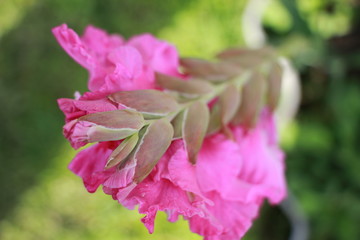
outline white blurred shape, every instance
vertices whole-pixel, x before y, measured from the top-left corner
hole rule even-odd
[[[242,26],[244,38],[247,46],[251,48],[258,48],[264,46],[266,42],[266,36],[264,31],[262,27],[262,17],[270,1],[271,0],[249,0],[247,5],[243,13],[242,20]]]
[[[294,118],[298,110],[300,102],[301,96],[301,90],[299,77],[297,71],[293,67],[288,59],[282,57],[278,59],[283,69],[282,83],[281,90],[281,95],[278,107],[277,108],[275,114],[276,121],[281,132],[287,124]]]

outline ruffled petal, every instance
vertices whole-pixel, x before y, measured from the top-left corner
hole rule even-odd
[[[52,29],[52,31],[54,35],[59,43],[68,54],[76,61],[85,68],[89,70],[93,68],[95,68],[94,67],[96,63],[94,58],[89,51],[88,47],[84,44],[77,34],[65,24],[63,24],[59,26]]]
[[[137,48],[143,57],[145,64],[149,66],[156,71],[166,74],[173,75],[178,75],[179,61],[179,57],[176,48],[172,45],[164,41],[159,40],[150,34],[142,34],[134,37],[129,40],[128,44]]]
[[[242,156],[238,145],[221,134],[217,134],[205,139],[205,140],[199,153],[196,168],[197,179],[201,189],[204,192],[216,191],[221,194],[222,197],[226,199],[232,199],[237,197],[233,195],[234,190],[232,187],[235,181],[236,182],[242,166]]]
[[[195,216],[189,219],[190,227],[192,231],[201,235],[205,236],[205,239],[214,240],[231,240],[240,239],[247,231],[250,227],[254,218],[257,216],[260,205],[253,203],[245,204],[240,202],[224,200],[218,193],[214,192],[207,194],[207,197],[214,202],[214,206],[207,206],[207,210],[206,217]]]
[[[139,89],[139,86],[141,86],[141,82],[135,81],[140,77],[142,73],[142,67],[143,63],[142,58],[139,52],[135,48],[131,47],[119,47],[111,52],[108,56],[108,60],[115,65],[114,71],[105,78],[105,86],[102,87],[102,91],[113,92],[123,90],[132,90]],[[149,79],[142,78],[143,82]]]
[[[87,26],[82,37],[81,38],[84,43],[94,54],[95,56],[100,58],[104,58],[107,54],[111,50],[121,46],[124,44],[124,40],[122,36],[118,35],[108,35],[107,32],[91,25],[90,25],[88,26]]]
[[[74,103],[74,102],[78,100],[63,98],[57,100],[60,110],[64,113],[65,117],[65,121],[68,122],[75,119],[80,117],[86,114],[86,111],[83,111],[76,107]]]
[[[66,118],[66,122],[76,119],[86,114],[100,112],[111,111],[119,109],[119,107],[115,105],[105,97],[107,96],[102,93],[97,93],[92,92],[90,93],[86,93],[78,99],[70,99],[64,98],[58,99],[58,103],[59,107],[63,112]]]
[[[168,164],[169,178],[174,184],[178,186],[184,191],[191,193],[193,201],[203,201],[210,205],[213,204],[211,200],[207,199],[203,194],[199,187],[196,174],[196,166],[192,165],[189,161],[184,146],[183,141],[179,140],[177,142],[179,146],[178,150],[174,153],[170,159]]]
[[[260,201],[265,197],[269,199],[272,204],[278,203],[286,197],[286,184],[284,170],[284,153],[274,144],[275,136],[271,131],[275,131],[268,128],[272,125],[267,122],[269,118],[264,118],[255,129],[253,129],[245,133],[239,128],[234,128],[234,134],[241,150],[241,154],[243,157],[243,166],[239,176],[240,185],[242,185],[247,191],[246,202],[256,201]]]
[[[110,188],[122,188],[126,187],[132,183],[135,172],[136,163],[136,159],[134,158],[133,158],[125,164],[125,166],[121,169],[116,169],[114,173],[103,183],[104,186]]]
[[[79,109],[88,113],[86,114],[99,112],[112,111],[117,110],[117,107],[110,101],[106,98],[101,98],[103,99],[93,100],[76,100],[74,101],[74,105]]]
[[[180,214],[189,218],[195,215],[204,216],[201,210],[189,200],[188,196],[185,191],[176,186],[170,181],[166,179],[159,181],[154,181],[150,178],[146,178],[144,181],[137,185],[134,189],[128,196],[128,197],[121,202],[127,208],[133,209],[135,205],[139,205],[138,212],[147,215],[141,220],[148,229],[151,234],[154,230],[154,222],[157,211],[167,211],[176,214]],[[171,215],[169,218],[173,218]]]
[[[73,120],[64,125],[63,132],[65,137],[70,141],[71,145],[74,149],[77,149],[87,144],[88,134],[87,134],[89,129],[93,124],[89,122],[84,121],[78,122],[77,120]]]
[[[79,152],[72,161],[69,165],[68,168],[77,175],[82,178],[85,186],[89,192],[95,192],[99,186],[101,184],[111,175],[112,171],[103,171],[104,167],[109,156],[116,146],[113,142],[102,142],[94,145]]]

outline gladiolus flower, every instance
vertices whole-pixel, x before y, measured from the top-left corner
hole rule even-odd
[[[188,79],[178,72],[180,61],[175,47],[148,34],[136,36],[127,41],[117,35],[111,35],[90,25],[81,38],[64,24],[53,29],[54,34],[60,44],[71,57],[89,71],[89,92],[72,99],[59,99],[58,103],[65,116],[64,135],[75,149],[94,142],[99,142],[79,152],[68,167],[82,179],[88,192],[95,192],[100,185],[104,192],[127,208],[132,209],[138,206],[138,212],[145,215],[142,221],[151,234],[154,230],[154,222],[157,211],[166,211],[169,221],[175,222],[181,214],[189,222],[190,230],[203,236],[205,240],[239,240],[250,227],[265,199],[276,205],[286,196],[286,182],[284,176],[284,155],[278,146],[276,128],[271,111],[276,107],[279,91],[281,70],[275,63],[276,71],[271,73],[269,83],[263,73],[252,69],[244,71],[240,66],[244,62],[241,58],[242,51],[229,50],[219,54],[220,62],[211,62],[195,59],[185,59],[181,61]],[[268,50],[264,53],[268,58],[274,54]],[[263,60],[262,53],[256,52],[260,57],[255,63]],[[269,99],[269,106],[264,106],[263,99]],[[240,91],[245,92],[242,100],[240,96]]]

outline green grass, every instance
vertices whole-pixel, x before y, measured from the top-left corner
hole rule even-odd
[[[191,233],[188,229],[187,223],[182,219],[175,223],[171,223],[167,222],[165,214],[161,212],[157,216],[154,234],[149,235],[146,229],[140,221],[142,215],[138,214],[136,210],[130,210],[126,209],[120,205],[109,196],[104,194],[100,189],[94,194],[88,194],[82,184],[82,180],[66,169],[68,162],[74,156],[74,152],[67,144],[60,147],[60,154],[52,162],[52,167],[42,172],[39,177],[39,184],[27,189],[11,217],[5,220],[0,223],[0,239],[6,240],[23,239],[31,240],[46,239],[62,240],[71,239],[92,239],[96,240],[101,239],[126,239],[130,240],[141,239],[174,240],[190,239],[193,240],[202,239],[198,235]]]

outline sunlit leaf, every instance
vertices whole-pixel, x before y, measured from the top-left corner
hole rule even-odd
[[[132,110],[117,110],[113,111],[93,113],[83,116],[78,119],[80,121],[86,121],[90,122],[109,128],[127,128],[136,129],[138,130],[143,127],[144,123],[144,119],[142,115],[142,114]]]
[[[177,139],[182,138],[182,131],[184,119],[184,111],[181,111],[181,112],[177,114],[173,120],[171,122],[172,125],[174,130],[174,134],[173,139]]]
[[[274,111],[279,101],[281,90],[282,78],[283,70],[280,64],[279,63],[275,63],[271,66],[268,78],[268,87],[267,100],[269,107],[271,111]]]
[[[222,126],[220,110],[220,105],[218,101],[212,108],[210,114],[209,125],[208,123],[207,133],[205,134],[209,135],[213,134],[220,130]]]
[[[144,119],[141,113],[131,110],[117,110],[113,111],[94,113],[83,116],[78,119],[78,121],[85,121],[90,122],[95,124],[90,127],[87,132],[87,142],[92,143],[92,142],[107,141],[111,141],[123,139],[135,133],[141,129],[144,125]]]
[[[122,91],[114,93],[109,96],[109,99],[126,107],[140,112],[148,116],[164,116],[172,112],[177,110],[179,106],[174,98],[168,94],[164,93],[160,91],[149,89],[144,90],[126,91]]]
[[[251,67],[256,67],[258,66],[266,60],[268,60],[272,59],[275,55],[275,53],[273,49],[268,47],[263,47],[265,48],[255,49],[231,48],[224,51],[223,51],[217,55],[217,58],[224,60],[227,62],[230,62],[239,66],[240,67],[248,68]]]
[[[120,163],[124,160],[125,160],[128,155],[129,155],[136,145],[139,139],[139,137],[138,133],[136,133],[131,136],[123,140],[119,146],[114,150],[110,156],[106,165],[105,164],[105,169],[108,169]]]
[[[238,108],[239,108],[240,102],[240,91],[233,84],[229,84],[225,89],[220,96],[219,100],[220,106],[221,121],[223,125],[225,125],[229,123],[236,113]]]
[[[156,120],[149,125],[141,141],[137,147],[134,157],[136,160],[136,165],[134,178],[134,182],[137,183],[141,182],[152,170],[168,148],[172,140],[173,134],[174,133],[171,123],[165,118],[161,118],[163,119]]]
[[[211,84],[205,81],[199,80],[188,80],[186,81],[178,78],[165,75],[158,73],[156,75],[156,81],[159,86],[165,89],[178,92],[183,95],[191,97],[192,96],[197,96],[209,93],[213,90],[213,88]]]
[[[180,61],[181,66],[184,68],[185,72],[189,74],[193,77],[204,79],[215,82],[219,82],[227,80],[232,78],[242,73],[242,69],[235,65],[231,63],[223,62],[210,62],[205,60],[192,58],[181,58]]]
[[[200,149],[208,127],[209,119],[209,110],[206,104],[202,102],[198,101],[190,106],[185,112],[185,117],[183,129],[183,137],[187,151],[188,155],[189,161],[194,164],[196,163],[197,155]]]
[[[248,127],[252,127],[256,122],[261,109],[263,107],[264,97],[266,87],[266,83],[263,75],[259,72],[254,72],[250,79],[244,86],[242,93],[242,97],[240,106],[232,121],[232,123],[236,125],[239,124],[243,124]]]
[[[276,53],[273,48],[269,47],[263,47],[261,48],[256,49],[240,48],[231,48],[224,50],[221,52],[217,54],[217,58],[222,59],[227,59],[236,57],[241,56],[247,56],[254,55],[258,57],[262,56],[263,57],[268,56],[272,56],[276,54]]]
[[[109,128],[98,125],[94,125],[89,128],[88,135],[88,140],[86,140],[90,143],[104,141],[110,141],[121,140],[139,131],[137,129],[127,128],[116,128],[118,129]]]

